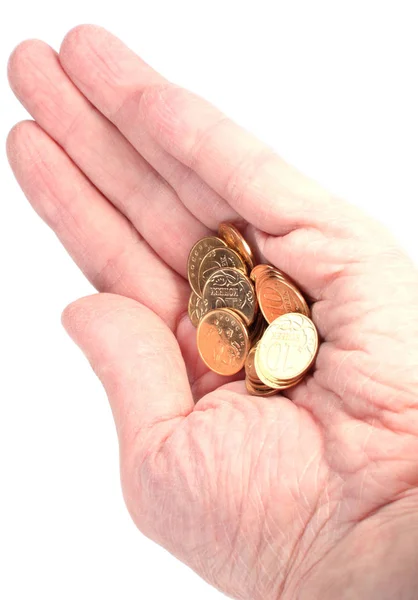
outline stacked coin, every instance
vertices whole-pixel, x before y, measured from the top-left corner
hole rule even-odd
[[[221,223],[217,236],[203,238],[194,245],[188,258],[188,277],[192,290],[188,308],[191,321],[197,329],[197,344],[200,357],[212,371],[222,375],[235,375],[245,366],[247,391],[252,395],[268,396],[299,383],[313,364],[318,348],[318,336],[315,326],[310,318],[310,311],[305,299],[294,283],[283,272],[269,265],[255,265],[255,259],[250,247],[236,227],[230,223]]]

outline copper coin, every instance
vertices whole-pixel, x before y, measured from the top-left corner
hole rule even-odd
[[[283,285],[278,284],[280,288],[288,290],[290,288],[295,304],[292,310],[288,310],[293,307],[286,297],[278,300],[279,303],[283,303],[285,307],[287,303],[287,310],[290,312],[300,312],[310,317],[310,310],[305,298],[293,280],[282,271],[270,265],[263,264],[255,266],[249,277],[255,282],[257,296],[259,295],[259,291],[266,286],[270,287],[267,283],[270,279],[274,288],[275,282],[279,281],[283,283]],[[274,315],[273,313],[269,322],[272,322]],[[267,297],[267,306],[270,300]],[[275,297],[274,292],[271,296]],[[279,313],[275,318],[280,315]]]
[[[196,327],[206,312],[208,312],[208,303],[197,295],[194,291],[192,291],[189,300],[188,307],[188,311],[189,317],[193,325]]]
[[[252,271],[250,276],[255,283],[256,287],[261,285],[265,280],[270,277],[274,277],[297,288],[297,287],[287,275],[278,269],[269,265],[258,265]],[[258,267],[262,267],[259,271]]]
[[[201,291],[199,287],[199,269],[202,261],[206,254],[215,248],[222,247],[226,247],[226,243],[222,240],[214,236],[210,236],[201,239],[195,244],[189,254],[187,270],[189,283],[193,291],[199,296],[201,296]]]
[[[270,270],[274,269],[275,268],[270,265],[264,264],[261,264],[257,265],[251,270],[250,277],[253,281],[256,281],[260,276],[264,275]]]
[[[271,396],[277,394],[277,390],[269,387],[263,384],[259,386],[253,384],[250,380],[246,379],[245,381],[247,390],[251,395],[258,396],[266,396],[264,397]]]
[[[283,279],[280,275],[271,270],[256,280],[256,289],[258,301],[262,312],[268,323],[272,323],[275,319],[284,314],[289,313],[300,313],[309,316],[310,314],[309,308],[301,292],[288,280]]]
[[[208,279],[204,287],[202,297],[207,302],[209,311],[216,308],[229,308],[237,312],[244,321],[246,325],[250,325],[254,320],[257,307],[257,301],[252,282],[243,272],[235,268],[225,268],[214,271]]]
[[[263,278],[270,275],[270,273],[274,273],[278,277],[287,282],[289,282],[296,287],[297,287],[290,277],[285,274],[284,272],[277,268],[267,264],[260,264],[255,266],[252,270],[250,274],[250,278],[256,283],[260,284]]]
[[[222,375],[232,375],[240,371],[245,364],[245,360],[249,350],[249,339],[247,330],[241,318],[235,313],[228,309],[217,309],[209,312],[203,317],[198,326],[197,335],[197,344],[199,353],[202,359],[211,370]]]
[[[225,241],[229,247],[235,250],[243,259],[250,272],[255,264],[255,259],[252,250],[245,239],[234,225],[231,223],[224,222],[219,225],[218,232],[219,237]]]
[[[246,378],[255,384],[258,383],[262,383],[258,375],[256,370],[254,361],[256,352],[256,344],[250,350],[247,356],[245,364],[245,368]]]
[[[245,363],[246,383],[247,390],[250,394],[260,396],[269,396],[277,393],[277,389],[275,389],[270,386],[266,385],[259,379],[255,366],[256,345],[251,348],[249,352]]]
[[[226,247],[224,248],[216,248],[208,253],[201,262],[200,266],[198,280],[199,278],[198,286],[200,291],[200,295],[202,295],[203,289],[208,279],[215,271],[231,267],[240,270],[245,273],[245,266],[243,261],[239,254],[232,249]]]
[[[317,330],[312,321],[306,315],[295,313],[289,313],[279,317],[269,325],[257,347],[255,359],[255,365],[257,373],[262,382],[273,387],[280,386],[288,382],[294,382],[308,371],[316,357],[319,343]]]

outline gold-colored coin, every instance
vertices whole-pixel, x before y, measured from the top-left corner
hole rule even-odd
[[[246,325],[250,325],[254,320],[257,308],[257,301],[252,282],[241,270],[234,268],[225,268],[214,271],[208,279],[203,289],[202,297],[208,304],[208,310],[212,310],[216,308],[229,308],[237,312],[244,321]]]
[[[244,274],[246,270],[243,261],[239,254],[232,249],[225,247],[223,248],[216,248],[207,253],[205,257],[202,259],[199,270],[198,280],[199,295],[202,295],[204,287],[209,278],[215,271],[230,267],[241,270]]]
[[[266,373],[260,366],[260,362],[256,354],[254,361],[254,365],[257,373],[258,374],[263,385],[279,391],[285,390],[296,385],[302,381],[305,377],[305,373],[298,377],[292,379],[286,380],[280,380],[269,378]]]
[[[260,381],[266,386],[277,391],[282,391],[294,386],[301,382],[304,378],[306,374],[304,374],[297,378],[290,380],[282,381],[270,379],[266,376],[260,368],[260,366],[256,355],[255,360],[255,365],[257,373],[260,373],[261,377]]]
[[[257,346],[255,358],[255,367],[259,378],[266,385],[279,389],[290,382],[293,386],[305,374],[312,365],[317,353],[319,343],[317,330],[312,321],[306,315],[295,313],[290,313],[280,316],[270,324]]]
[[[199,353],[202,359],[211,370],[222,375],[232,375],[240,371],[244,365],[249,349],[249,340],[247,328],[239,316],[230,309],[216,309],[207,313],[201,320],[198,326],[197,333],[197,344]]]
[[[188,259],[188,264],[187,269],[189,282],[192,289],[198,296],[201,296],[201,291],[199,287],[199,269],[202,261],[206,254],[215,248],[222,247],[226,247],[226,244],[222,239],[213,236],[203,238],[196,243],[190,252]]]
[[[247,242],[235,226],[231,223],[224,222],[219,225],[218,234],[227,244],[230,247],[236,251],[243,259],[249,271],[251,271],[255,264],[255,259],[252,251]]]
[[[259,304],[262,312],[268,323],[272,323],[275,319],[284,314],[289,313],[300,313],[309,316],[310,314],[309,308],[302,294],[290,280],[284,278],[277,272],[273,268],[256,278],[256,291]]]
[[[188,311],[189,317],[193,325],[197,327],[201,319],[208,310],[208,302],[199,297],[194,291],[192,291],[189,300],[188,307]]]

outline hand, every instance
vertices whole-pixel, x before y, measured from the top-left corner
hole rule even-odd
[[[15,175],[33,207],[55,232],[81,269],[101,293],[75,302],[64,311],[63,324],[85,353],[107,390],[120,440],[122,481],[127,506],[138,528],[196,570],[201,576],[228,594],[240,599],[412,598],[416,568],[418,484],[418,280],[417,271],[382,227],[306,179],[271,151],[200,98],[169,83],[104,29],[82,25],[65,36],[59,55],[39,40],[24,42],[13,53],[8,70],[12,89],[36,121],[19,123],[10,133],[7,152]],[[272,398],[249,397],[242,380],[228,381],[208,371],[197,356],[195,332],[187,317],[188,284],[186,280],[186,258],[193,243],[226,220],[237,221],[261,258],[288,273],[313,300],[312,314],[323,340],[313,374],[296,387]]]

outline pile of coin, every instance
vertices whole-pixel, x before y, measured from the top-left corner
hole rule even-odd
[[[300,382],[312,366],[318,350],[318,336],[316,328],[310,317],[310,310],[304,297],[293,281],[281,271],[270,265],[262,264],[256,265],[253,252],[237,228],[232,223],[220,223],[218,236],[205,237],[194,245],[188,258],[188,278],[192,289],[188,310],[191,321],[197,329],[197,343],[199,354],[206,365],[213,371],[222,375],[235,375],[245,366],[247,390],[251,395],[268,396],[295,385]]]

